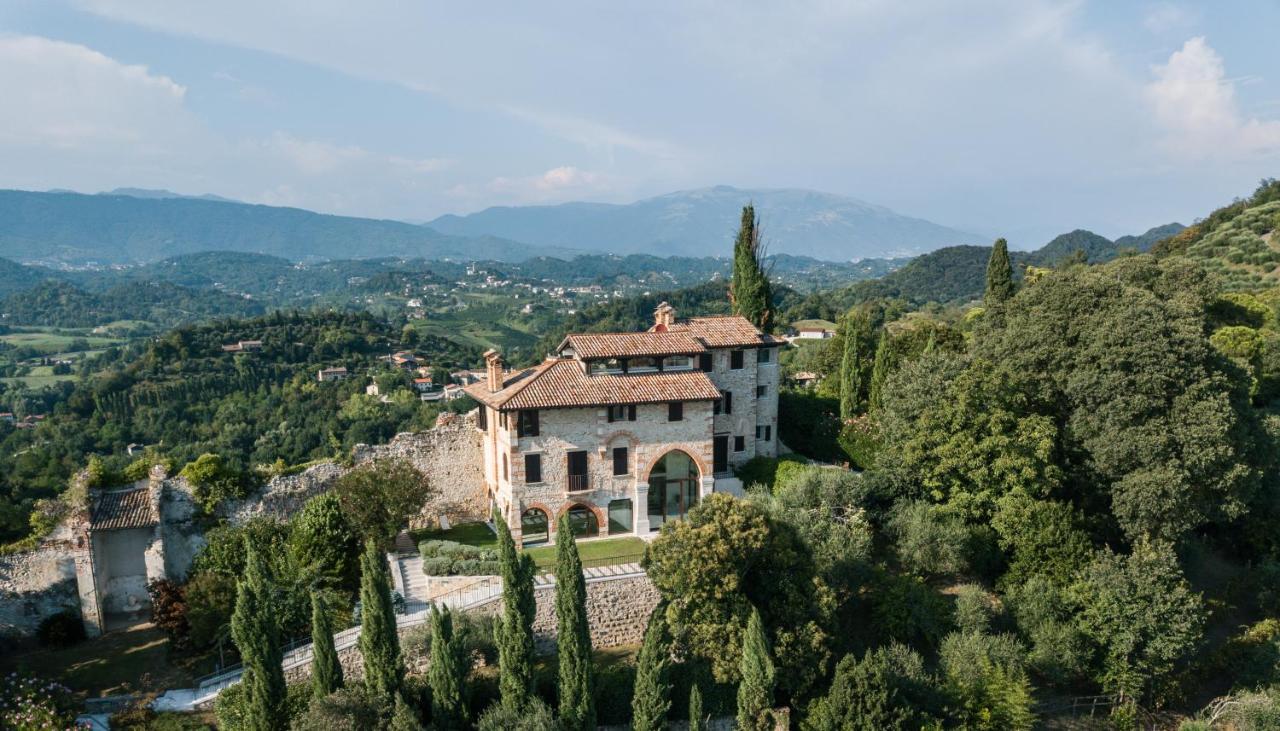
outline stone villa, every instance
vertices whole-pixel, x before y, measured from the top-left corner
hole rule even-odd
[[[528,544],[552,539],[559,516],[567,511],[578,535],[650,534],[670,520],[679,519],[704,496],[714,491],[740,491],[741,485],[731,470],[755,456],[777,456],[778,341],[739,316],[677,318],[674,308],[664,302],[655,310],[655,324],[646,332],[573,334],[566,337],[555,353],[535,367],[508,371],[497,351],[486,352],[486,378],[465,388],[481,404],[476,424],[483,431],[484,483],[490,507],[504,517],[518,541]]]

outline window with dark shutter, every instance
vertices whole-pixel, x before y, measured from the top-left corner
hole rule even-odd
[[[618,476],[627,475],[629,472],[628,447],[615,447],[612,452],[613,460],[613,475]]]
[[[736,370],[744,368],[744,352],[741,350],[733,350],[730,354],[730,368]]]
[[[757,363],[769,363],[771,359],[771,348],[761,348],[757,350]]]
[[[723,414],[732,414],[733,410],[733,394],[729,391],[722,391],[723,407]]]
[[[702,372],[711,372],[713,369],[713,354],[709,353],[704,353],[699,355],[699,367]]]
[[[541,454],[527,454],[525,457],[525,482],[530,484],[542,482],[541,467]]]
[[[618,421],[630,420],[634,420],[634,416],[629,418],[629,412],[633,411],[634,407],[629,407],[625,405],[614,405],[608,407],[608,420],[610,423]]]
[[[734,436],[733,445],[733,451],[738,452],[745,451],[745,438],[742,436]]]
[[[683,421],[683,402],[670,402],[668,406],[669,407],[668,418],[669,422]]]
[[[477,425],[480,430],[487,430],[488,423],[487,411],[488,413],[488,407],[482,405],[478,407]]]
[[[517,431],[518,437],[535,437],[539,436],[539,415],[537,410],[523,410],[518,412]]]
[[[764,441],[771,441],[772,437],[771,425],[765,425],[765,434]]]
[[[756,398],[764,398],[767,394],[767,385],[759,385],[756,389]]]
[[[628,409],[627,416],[627,421],[636,421],[637,417],[636,405],[630,405],[626,408]]]
[[[723,410],[723,398],[714,400],[713,405],[713,415],[720,415]]]

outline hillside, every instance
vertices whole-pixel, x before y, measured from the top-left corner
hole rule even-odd
[[[92,327],[120,320],[134,320],[169,326],[206,320],[214,317],[258,315],[262,313],[262,305],[243,298],[217,292],[199,291],[169,283],[153,282],[120,285],[99,293],[90,293],[68,282],[47,280],[30,289],[0,299],[0,312],[7,324],[65,327]]]
[[[49,277],[54,273],[38,267],[25,266],[6,259],[0,259],[0,298],[16,292],[31,288]]]
[[[114,264],[146,263],[182,254],[216,250],[267,254],[295,261],[395,256],[428,258],[487,259],[515,261],[541,254],[565,253],[489,236],[461,237],[402,222],[327,215],[297,209],[188,198],[136,197],[129,195],[90,195],[0,190],[0,257],[26,262],[79,265],[87,263]]]
[[[1185,256],[1196,261],[1222,278],[1226,287],[1235,290],[1253,290],[1277,286],[1280,282],[1280,180],[1266,180],[1248,197],[1216,210],[1203,220],[1158,243],[1152,251],[1162,256]]]
[[[764,236],[772,252],[836,261],[917,255],[948,245],[977,242],[981,237],[916,218],[901,215],[886,208],[846,197],[798,189],[741,189],[721,186],[677,192],[624,205],[577,203],[544,206],[496,207],[465,216],[446,215],[427,224],[441,232],[459,235],[515,238],[535,244],[596,251],[694,256],[729,256],[742,205],[753,202],[761,219]]]

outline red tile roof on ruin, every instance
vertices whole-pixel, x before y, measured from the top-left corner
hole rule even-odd
[[[158,518],[153,509],[149,487],[99,493],[92,512],[91,525],[92,530],[115,530],[151,527],[158,524]]]
[[[495,392],[489,390],[487,382],[471,384],[464,389],[472,397],[494,408],[505,410],[653,403],[677,401],[705,401],[719,399],[721,394],[704,372],[694,370],[617,374],[586,374],[582,361],[566,358],[550,358],[537,366],[523,370],[504,372],[502,388]]]

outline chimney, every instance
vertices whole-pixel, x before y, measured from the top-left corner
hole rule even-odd
[[[502,357],[498,351],[491,349],[484,353],[484,357],[487,369],[487,384],[490,391],[495,392],[501,390],[502,386],[504,369]]]
[[[654,330],[660,332],[665,331],[675,324],[675,309],[668,303],[664,301],[658,305],[655,311],[655,323]]]

